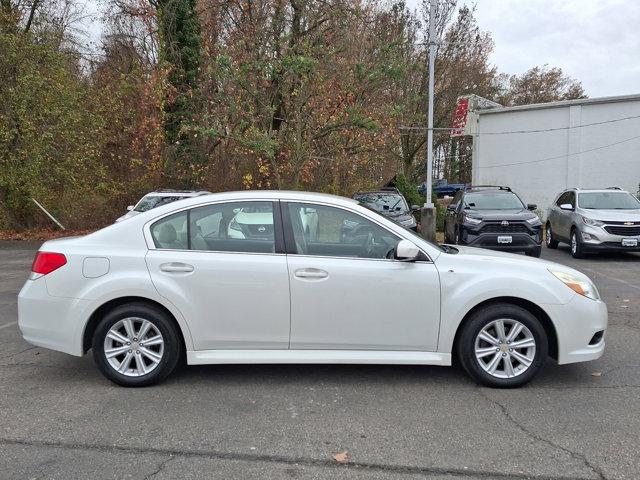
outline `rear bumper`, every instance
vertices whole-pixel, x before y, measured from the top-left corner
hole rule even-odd
[[[558,339],[558,364],[574,363],[594,360],[600,358],[604,352],[606,332],[608,324],[608,314],[606,304],[601,301],[595,301],[577,294],[567,305],[547,305],[543,306],[552,319]],[[603,333],[599,341],[591,342],[599,331]]]
[[[88,304],[86,300],[49,296],[46,286],[45,277],[34,280],[27,280],[18,297],[18,325],[25,341],[33,345],[58,351],[77,356],[82,356],[82,344],[78,336],[77,319],[79,314],[84,311]]]

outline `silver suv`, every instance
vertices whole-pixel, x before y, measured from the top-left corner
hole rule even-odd
[[[573,258],[583,258],[585,254],[606,251],[640,251],[640,201],[631,194],[616,187],[599,190],[589,190],[576,188],[568,189],[559,195],[547,212],[546,231],[546,245],[550,248],[557,248],[559,242],[569,243]]]

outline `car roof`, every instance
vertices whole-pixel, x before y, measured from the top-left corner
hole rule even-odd
[[[259,190],[246,190],[244,191],[235,191],[214,193],[210,193],[180,200],[143,212],[139,216],[145,215],[151,212],[150,217],[163,215],[163,213],[217,201],[247,200],[266,201],[280,200],[325,202],[340,205],[351,205],[359,203],[355,200],[340,196],[321,193],[297,191]]]
[[[563,193],[570,191],[574,191],[577,193],[629,193],[629,192],[620,188],[616,187],[612,187],[597,189],[585,189],[576,187],[572,187],[562,192]]]

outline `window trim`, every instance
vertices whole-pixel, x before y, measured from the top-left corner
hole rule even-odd
[[[297,257],[320,258],[349,260],[372,261],[399,262],[401,260],[382,258],[370,258],[339,256],[298,254],[290,218],[289,203],[317,205],[340,209],[360,216],[364,218],[397,237],[415,243],[411,238],[408,238],[400,233],[390,229],[375,219],[368,216],[357,210],[346,207],[342,205],[337,205],[325,202],[317,201],[293,199],[281,199],[280,201],[282,210],[283,224],[285,234],[286,250],[286,255],[294,255]],[[410,263],[434,263],[432,258],[421,246],[416,244],[417,248],[425,255],[425,260],[419,260]]]
[[[213,201],[181,208],[167,213],[163,215],[150,220],[143,225],[143,233],[148,250],[200,253],[215,253],[236,254],[259,255],[285,255],[284,230],[282,226],[282,215],[280,209],[280,203],[278,199],[268,198],[256,198],[254,199],[229,199]],[[230,203],[254,203],[257,202],[264,202],[272,204],[272,209],[274,224],[274,252],[249,252],[230,250],[194,250],[190,248],[191,241],[189,233],[190,233],[191,210],[212,205]],[[151,227],[156,223],[170,216],[187,211],[187,235],[188,249],[169,249],[156,247],[155,242],[151,233]]]

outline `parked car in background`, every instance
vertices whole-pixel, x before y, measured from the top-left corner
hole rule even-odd
[[[207,191],[176,190],[170,189],[160,189],[147,194],[138,201],[135,205],[131,205],[127,207],[127,213],[116,219],[116,222],[135,216],[146,211],[175,201],[211,193]]]
[[[596,190],[573,188],[564,191],[557,196],[552,206],[548,209],[546,225],[546,243],[549,248],[556,248],[560,242],[568,243],[571,248],[571,253],[574,258],[583,258],[586,254],[607,251],[640,251],[640,201],[631,194],[617,187],[611,187],[606,189]]]
[[[88,235],[45,242],[33,261],[32,272],[18,296],[18,323],[26,342],[81,357],[91,348],[97,366],[109,380],[124,386],[143,386],[159,382],[172,372],[182,358],[190,365],[239,363],[416,364],[450,365],[455,358],[477,382],[496,387],[517,387],[531,380],[544,366],[549,354],[561,364],[595,360],[604,353],[608,311],[591,280],[580,272],[558,264],[474,248],[441,246],[428,241],[351,199],[306,192],[245,191],[214,194],[164,205]],[[252,215],[244,225],[269,227],[262,234],[230,238],[220,219]],[[318,218],[316,238],[308,239],[303,218],[313,212]],[[351,224],[351,235],[343,236],[340,226]]]
[[[420,206],[416,205],[409,207],[403,195],[396,188],[383,188],[377,191],[373,191],[359,192],[353,195],[353,199],[357,200],[362,205],[371,209],[410,230],[417,231],[417,223],[412,212],[419,210]]]
[[[525,205],[522,201],[508,186],[472,186],[458,192],[448,206],[445,218],[445,242],[449,243],[514,252],[524,252],[527,256],[539,257],[541,253],[542,233],[542,223],[533,211],[538,207],[534,204]]]
[[[433,186],[433,191],[438,198],[442,198],[446,196],[453,196],[459,191],[464,189],[469,186],[469,184],[459,183],[451,184],[445,179],[439,179],[434,181]],[[424,183],[418,187],[418,192],[422,195],[426,195],[426,184]]]

